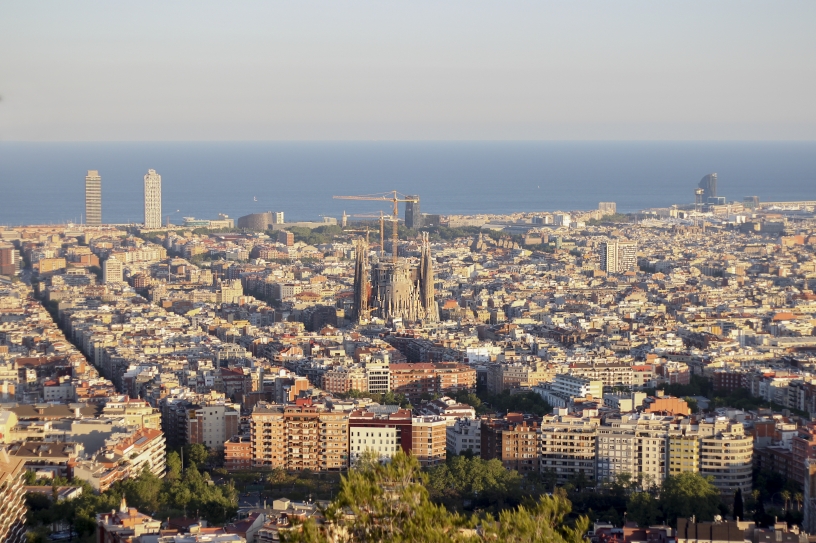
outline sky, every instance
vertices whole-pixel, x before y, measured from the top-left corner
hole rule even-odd
[[[816,140],[816,1],[688,1],[421,1],[162,1],[4,0],[0,5],[0,141],[447,140]]]

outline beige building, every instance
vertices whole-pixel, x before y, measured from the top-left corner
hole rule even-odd
[[[85,224],[90,225],[101,225],[101,178],[97,170],[89,170],[85,180]]]
[[[118,260],[114,257],[108,257],[103,264],[103,281],[105,284],[114,283],[123,283],[124,270],[123,263]]]
[[[148,173],[144,177],[144,228],[149,229],[156,229],[162,227],[162,206],[161,183],[161,177],[154,169],[149,169]]]
[[[323,411],[312,405],[285,405],[260,402],[255,408],[251,416],[251,447],[254,467],[278,467],[294,471],[308,469],[314,471],[341,471],[348,468],[349,434],[349,414],[343,412]]]
[[[586,481],[595,481],[595,465],[597,430],[601,420],[597,418],[582,418],[565,415],[548,415],[543,417],[540,428],[540,469],[543,474],[549,474],[555,477],[557,484],[564,484],[573,478],[583,476]]]
[[[744,496],[750,494],[752,487],[753,436],[744,432],[744,426],[740,423],[728,424],[728,429],[717,432],[714,436],[702,437],[700,447],[700,473],[704,476],[713,477],[713,483],[720,491],[723,496],[733,496],[737,489],[741,489]]]
[[[447,423],[443,417],[433,416],[412,417],[411,431],[412,435],[412,443],[411,447],[412,453],[418,460],[422,467],[434,466],[446,462],[446,438]]]
[[[23,485],[24,459],[9,455],[5,448],[0,447],[0,504],[0,541],[8,543],[22,543],[26,541],[26,530],[24,525],[26,512],[26,507],[24,499],[25,494]]]
[[[122,401],[112,401],[107,403],[103,409],[102,414],[103,416],[116,418],[120,417],[124,418],[126,425],[157,430],[161,430],[161,414],[159,409],[152,407],[145,400],[126,398]]]

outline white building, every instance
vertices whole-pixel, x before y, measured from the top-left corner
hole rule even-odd
[[[162,224],[161,178],[154,169],[149,169],[148,174],[144,176],[144,228],[151,229],[161,228]]]
[[[572,223],[570,214],[566,213],[556,213],[553,217],[555,226],[569,227]]]
[[[466,450],[471,451],[474,456],[481,456],[481,433],[480,420],[476,420],[467,418],[460,418],[452,425],[447,427],[446,432],[446,449],[451,454],[460,454]]]
[[[349,429],[350,459],[353,466],[367,450],[374,452],[381,461],[389,460],[397,451],[399,447],[397,443],[397,429],[394,427],[389,428],[385,427],[357,427],[350,425]]]
[[[583,377],[567,374],[557,374],[551,386],[551,390],[557,394],[569,398],[573,398],[577,397],[582,398],[589,396],[600,399],[603,395],[603,382],[599,380],[594,380]]]
[[[600,249],[600,262],[601,270],[610,273],[622,273],[628,271],[633,271],[637,266],[637,243],[634,241],[611,241],[602,243]]]
[[[103,264],[103,281],[105,284],[112,283],[123,283],[123,263],[119,261],[114,257],[109,257]]]

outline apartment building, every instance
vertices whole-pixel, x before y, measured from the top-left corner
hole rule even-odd
[[[638,468],[636,450],[638,441],[633,428],[627,428],[608,426],[602,426],[598,428],[596,442],[596,481],[601,482],[613,482],[623,474],[635,477]]]
[[[443,417],[433,416],[412,417],[411,429],[412,437],[412,453],[417,459],[422,467],[431,467],[446,462],[446,435],[447,423]]]
[[[359,409],[351,412],[349,416],[350,454],[353,460],[363,453],[363,446],[370,443],[360,443],[359,439],[369,438],[364,434],[383,430],[393,431],[395,445],[407,453],[411,452],[413,444],[412,421],[412,412],[403,408],[388,414],[376,414],[370,411]]]
[[[530,363],[514,362],[493,364],[488,367],[486,379],[488,392],[492,394],[498,394],[506,390],[523,387],[532,387],[544,382],[551,382],[557,374],[554,365],[537,362]]]
[[[500,459],[506,468],[516,470],[520,473],[538,472],[540,468],[539,457],[539,420],[533,417],[525,416],[519,413],[508,413],[506,417],[502,419],[487,420],[482,422],[482,458],[489,460],[495,458]]]
[[[466,451],[470,451],[474,456],[481,457],[481,421],[477,419],[467,418],[459,418],[451,425],[447,426],[446,433],[446,447],[448,454],[459,455]]]
[[[344,394],[352,390],[356,390],[360,392],[369,392],[368,383],[368,376],[363,368],[355,367],[336,366],[326,371],[322,376],[322,389],[333,394]]]
[[[570,479],[581,477],[586,481],[594,481],[596,476],[595,464],[597,431],[601,419],[594,417],[583,418],[561,414],[543,416],[540,427],[540,472],[554,475],[557,484],[566,484]]]
[[[595,399],[599,399],[603,397],[603,382],[600,380],[594,380],[584,377],[567,374],[557,374],[554,379],[551,385],[552,392],[567,398],[573,398],[575,397],[582,398],[590,396]]]
[[[700,444],[700,471],[701,475],[712,478],[714,486],[718,488],[723,496],[731,496],[740,488],[744,496],[752,491],[752,474],[753,436],[744,432],[744,426],[740,423],[729,423],[726,429],[718,431],[715,435],[703,437]]]
[[[126,426],[134,426],[161,430],[161,414],[159,410],[153,407],[144,400],[125,397],[122,401],[110,401],[106,403],[102,411],[102,415],[113,418],[124,417]]]
[[[142,428],[130,436],[115,443],[110,449],[113,453],[115,458],[126,459],[126,463],[130,466],[130,473],[135,474],[141,473],[145,466],[157,477],[164,477],[166,470],[166,443],[164,435],[161,431],[148,428]]]
[[[349,432],[349,457],[352,465],[356,464],[362,456],[368,453],[373,454],[381,461],[388,461],[402,446],[398,444],[397,431],[396,427],[350,427]]]
[[[420,363],[390,364],[391,391],[404,394],[412,401],[418,401],[424,396],[452,394],[462,390],[476,390],[476,370],[467,365],[456,363],[442,362],[438,363]]]
[[[635,385],[635,381],[634,372],[630,364],[620,363],[588,362],[590,363],[578,362],[569,365],[569,373],[575,376],[583,377],[595,381],[602,381],[604,386],[631,386]]]
[[[0,541],[11,543],[24,543],[26,539],[25,517],[26,513],[25,496],[23,481],[25,459],[11,456],[6,448],[0,448]]]
[[[252,469],[253,464],[252,453],[252,441],[250,437],[246,436],[235,436],[224,443],[225,469],[230,472],[239,471],[244,471]]]
[[[678,429],[669,431],[668,446],[668,475],[673,476],[686,472],[699,472],[700,468],[700,449],[699,436],[692,434],[687,434],[685,430]]]
[[[224,403],[205,405],[196,409],[191,409],[188,413],[188,430],[187,434],[189,443],[199,443],[211,448],[218,450],[222,449],[225,442],[239,433],[240,412],[237,406]]]
[[[295,405],[270,404],[263,402],[257,404],[251,416],[251,448],[254,466],[280,467],[288,470],[299,471],[306,469],[314,471],[340,471],[348,467],[349,417],[347,413],[322,410],[306,401]]]

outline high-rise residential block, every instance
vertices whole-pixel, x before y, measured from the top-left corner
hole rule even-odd
[[[634,241],[616,241],[603,242],[600,247],[600,264],[601,270],[610,273],[621,273],[635,270],[637,263],[637,243]]]
[[[154,169],[149,169],[147,175],[144,176],[144,227],[147,229],[154,229],[161,228],[162,224],[162,207],[161,184],[161,177]]]
[[[85,223],[88,225],[99,225],[102,223],[101,218],[101,178],[97,170],[89,170],[85,180]]]
[[[618,243],[613,241],[611,242],[603,242],[600,247],[600,266],[601,270],[610,273],[618,273]]]
[[[123,283],[123,263],[119,261],[114,257],[109,257],[103,264],[103,283],[107,284],[110,283]]]

